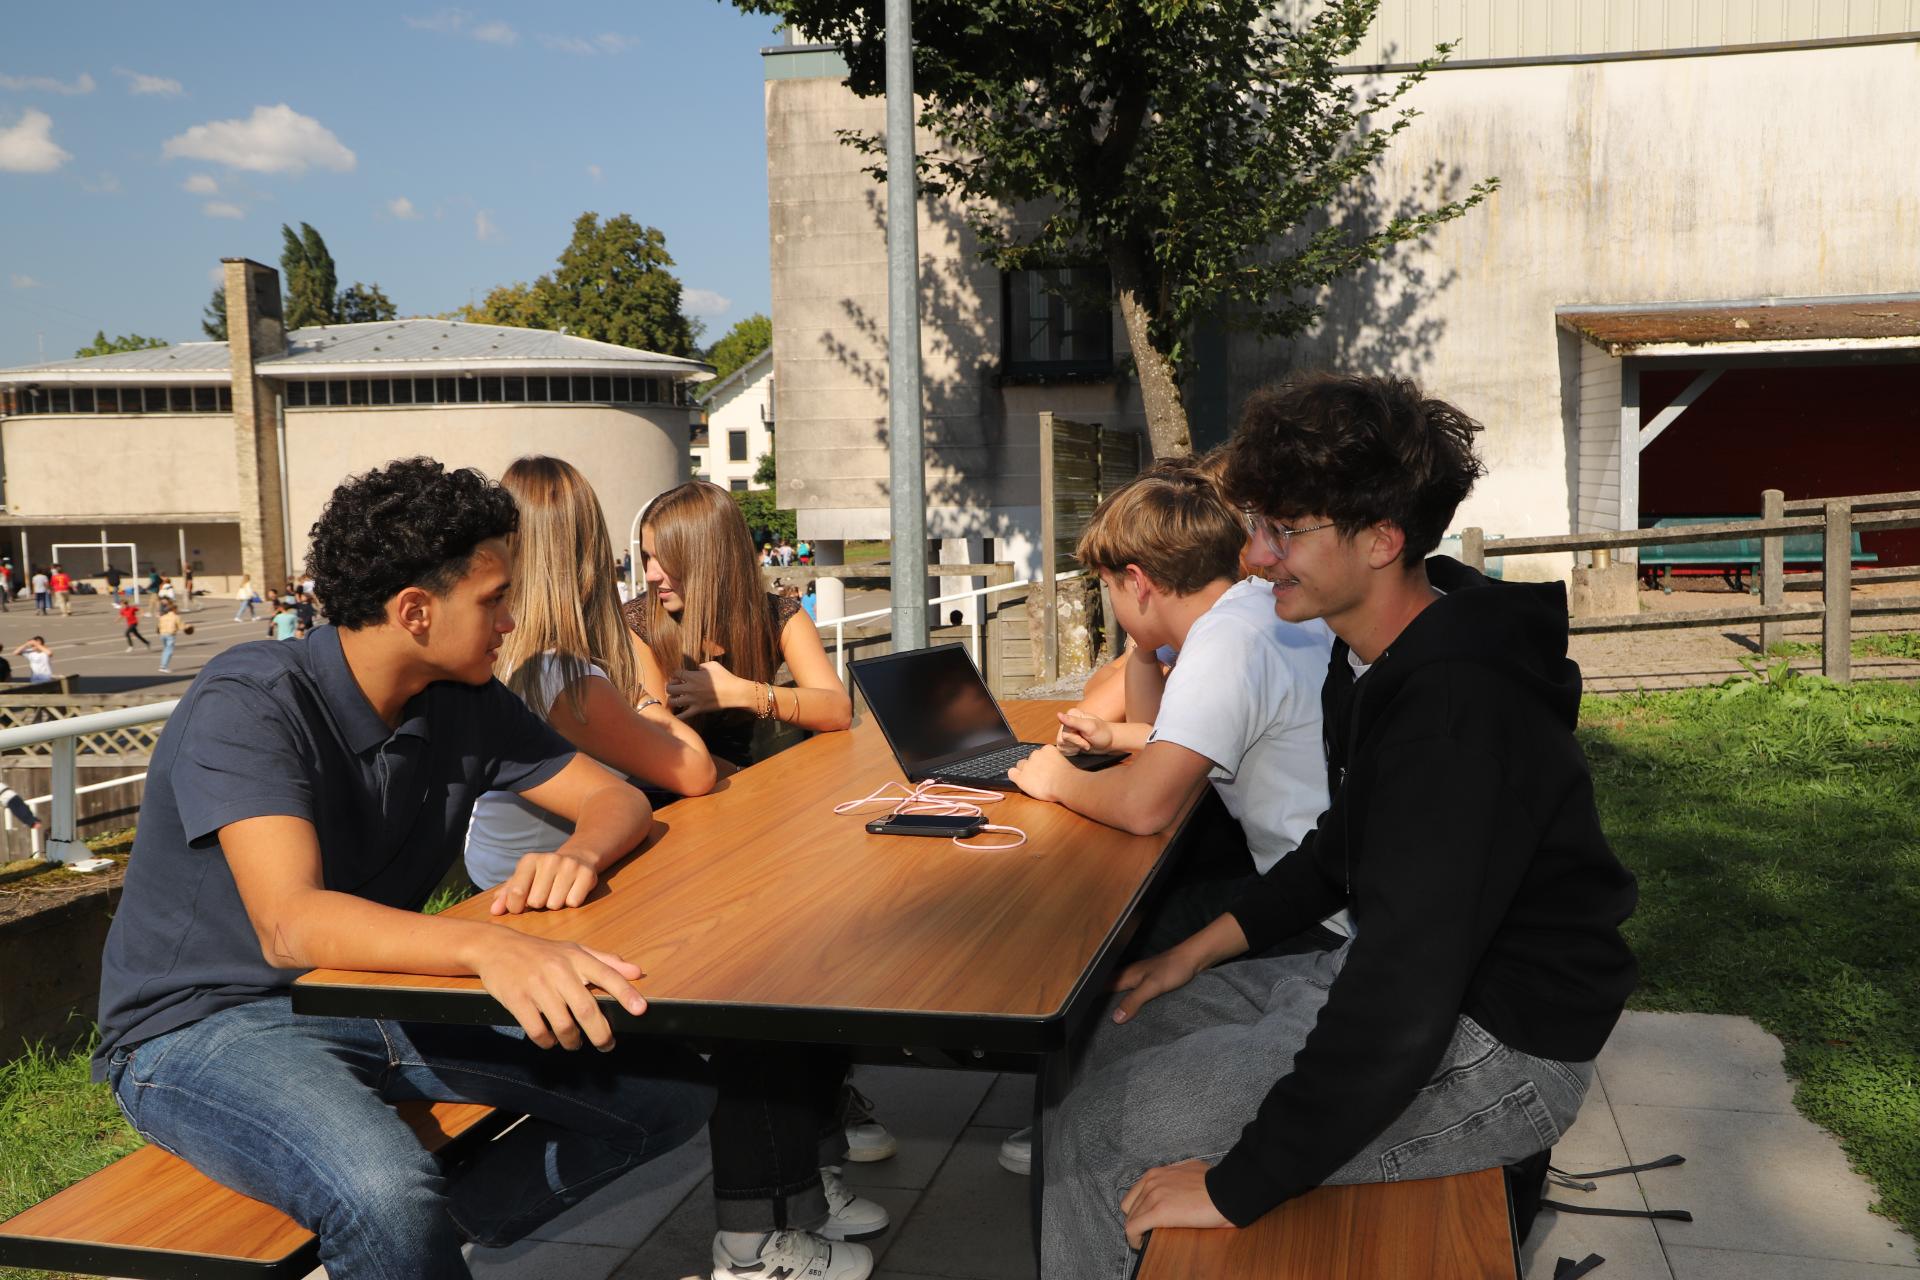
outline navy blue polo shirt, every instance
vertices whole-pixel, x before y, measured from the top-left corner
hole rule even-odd
[[[287,989],[299,973],[266,962],[217,839],[221,827],[248,818],[282,814],[310,821],[317,830],[325,888],[410,911],[421,907],[462,850],[474,801],[488,790],[524,791],[557,774],[574,754],[569,744],[496,679],[482,686],[438,681],[407,702],[398,728],[389,729],[362,693],[345,660],[337,629],[323,625],[304,640],[251,642],[229,649],[204,666],[166,725],[154,751],[122,898],[103,953],[96,1080],[111,1049],[148,1040],[218,1012]]]

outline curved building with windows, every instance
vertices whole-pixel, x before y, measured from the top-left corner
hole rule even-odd
[[[171,575],[192,564],[198,584],[216,590],[244,571],[260,582],[280,582],[304,562],[307,531],[338,481],[398,457],[425,454],[498,477],[514,458],[536,451],[568,459],[588,477],[602,500],[615,546],[627,545],[628,521],[646,500],[689,474],[690,384],[712,371],[705,363],[545,331],[420,319],[283,330],[277,275],[270,267],[238,258],[226,262],[228,315],[237,319],[230,342],[203,342],[0,370],[0,549],[20,563],[62,562],[79,577],[102,572],[103,560]]]

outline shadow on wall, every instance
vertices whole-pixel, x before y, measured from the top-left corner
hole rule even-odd
[[[999,273],[980,257],[980,242],[951,201],[922,198],[919,267],[923,420],[928,461],[927,506],[969,506],[1002,500],[1003,494],[982,491],[982,479],[997,474],[1009,443],[1007,413],[997,382]],[[874,313],[855,298],[840,302],[845,328],[826,330],[819,339],[824,352],[881,398],[869,439],[873,445],[887,448],[888,316]],[[887,211],[880,189],[864,195],[874,226],[884,235]]]
[[[1235,408],[1252,390],[1302,371],[1332,370],[1371,374],[1394,374],[1421,380],[1449,323],[1437,303],[1459,278],[1457,269],[1439,267],[1418,241],[1410,241],[1329,284],[1317,298],[1322,317],[1304,333],[1290,340],[1264,341],[1255,336],[1235,349],[1244,353],[1243,369],[1232,371]],[[1434,162],[1391,202],[1380,195],[1381,175],[1371,172],[1334,206],[1302,227],[1302,241],[1333,225],[1353,241],[1372,235],[1396,218],[1408,218],[1460,197],[1468,185],[1460,167]],[[1431,234],[1444,237],[1456,228],[1444,223]],[[1430,391],[1445,398],[1447,388],[1434,387]],[[1485,216],[1476,209],[1464,217]]]

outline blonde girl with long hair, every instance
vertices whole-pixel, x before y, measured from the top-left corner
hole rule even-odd
[[[645,511],[640,533],[647,592],[626,605],[625,617],[636,638],[641,681],[647,691],[698,732],[712,754],[734,766],[744,766],[771,753],[796,731],[840,731],[851,722],[851,699],[827,657],[815,625],[794,598],[769,594],[763,583],[745,520],[728,491],[698,480],[662,493]],[[792,676],[791,686],[775,682],[783,663]]]
[[[501,479],[519,508],[519,528],[509,539],[513,578],[507,603],[517,625],[503,638],[494,669],[503,682],[577,749],[635,781],[681,795],[710,791],[716,778],[713,762],[698,736],[643,690],[636,654],[621,619],[614,560],[602,509],[591,486],[571,464],[557,458],[534,456],[516,460]],[[508,792],[492,792],[477,801],[468,834],[466,858],[470,879],[484,889],[508,880],[521,856],[555,850],[569,835],[567,824]]]

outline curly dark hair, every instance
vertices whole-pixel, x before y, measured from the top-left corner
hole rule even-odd
[[[388,600],[406,587],[416,586],[441,596],[466,573],[474,551],[484,540],[513,534],[519,521],[513,496],[475,469],[451,469],[425,456],[398,460],[343,482],[334,491],[310,531],[306,567],[330,622],[345,629],[357,629],[383,621]]]
[[[1254,393],[1246,403],[1228,452],[1222,484],[1232,504],[1283,520],[1323,514],[1348,538],[1376,521],[1390,520],[1405,533],[1402,563],[1413,567],[1433,551],[1456,509],[1485,469],[1473,446],[1482,425],[1445,401],[1429,398],[1408,378],[1315,372]]]

